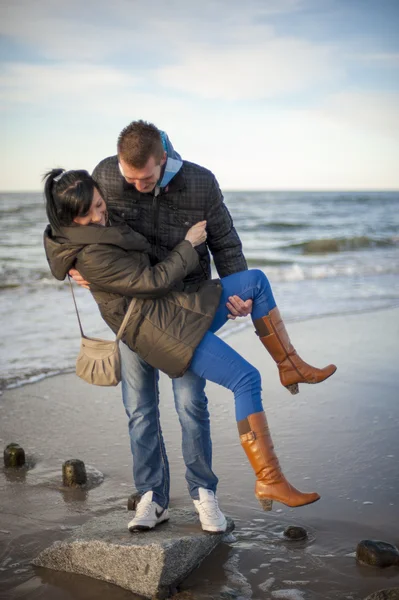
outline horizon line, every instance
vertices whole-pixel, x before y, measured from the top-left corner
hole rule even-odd
[[[227,188],[221,187],[222,193],[227,192],[243,193],[276,192],[285,192],[300,193],[304,192],[309,193],[324,193],[329,192],[334,193],[345,192],[349,193],[356,192],[363,193],[367,192],[371,193],[380,192],[399,192],[399,188],[261,188],[253,189]],[[25,193],[43,193],[43,189],[1,189],[0,194],[7,193],[16,193],[20,194]]]

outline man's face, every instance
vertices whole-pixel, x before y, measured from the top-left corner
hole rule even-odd
[[[164,156],[158,164],[156,160],[152,155],[149,159],[145,166],[140,169],[135,168],[128,164],[119,156],[119,163],[122,175],[128,183],[134,185],[139,192],[144,193],[151,192],[155,187],[160,177],[162,167],[165,163],[167,158],[166,151]]]

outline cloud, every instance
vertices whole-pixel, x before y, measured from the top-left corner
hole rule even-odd
[[[154,0],[150,6],[143,0],[115,0],[111,3],[71,0],[65,5],[56,0],[17,0],[0,6],[0,34],[11,40],[9,57],[0,66],[0,92],[7,142],[0,150],[3,169],[0,187],[40,187],[39,174],[54,164],[91,168],[103,157],[114,152],[116,137],[121,128],[133,119],[144,118],[167,130],[178,151],[187,159],[209,167],[216,173],[222,185],[231,188],[263,189],[267,188],[398,187],[398,93],[380,92],[370,79],[370,90],[356,89],[351,77],[363,72],[367,61],[380,74],[386,66],[397,65],[397,52],[380,52],[377,42],[368,44],[364,54],[359,44],[345,44],[328,28],[308,38],[299,36],[295,13],[307,8],[310,0],[229,0],[204,0],[200,4],[183,0]],[[21,149],[30,156],[22,178],[19,170]],[[284,22],[292,33],[281,35],[276,27]],[[11,49],[15,48],[18,61],[12,61]]]
[[[53,106],[56,99],[58,106],[69,106],[74,109],[77,103],[82,107],[93,109],[97,106],[101,106],[104,94],[109,94],[110,90],[117,89],[121,90],[128,89],[137,83],[137,79],[123,72],[116,69],[88,64],[70,64],[66,63],[49,65],[18,63],[9,63],[4,65],[0,74],[0,99],[9,106],[13,106],[15,102],[31,105],[42,106]]]
[[[177,0],[167,5],[162,2],[156,2],[151,13],[143,2],[132,3],[125,0],[114,0],[112,9],[94,6],[91,1],[78,8],[77,0],[68,3],[68,10],[61,5],[56,13],[54,0],[39,0],[32,6],[21,0],[16,0],[10,6],[0,31],[36,49],[47,60],[32,65],[6,64],[5,73],[0,82],[7,88],[6,97],[12,100],[12,89],[18,102],[23,96],[23,70],[27,72],[25,97],[42,99],[47,91],[52,94],[46,83],[50,73],[62,91],[68,92],[62,78],[70,83],[71,96],[76,98],[78,86],[83,91],[90,89],[103,74],[104,85],[124,88],[140,80],[143,87],[158,89],[167,93],[183,93],[200,98],[230,100],[264,99],[305,91],[311,86],[330,84],[340,80],[344,73],[336,48],[331,45],[311,42],[296,37],[278,37],[267,20],[270,15],[298,10],[303,4],[297,0],[249,0],[248,6],[233,0],[226,11],[226,2],[206,0],[201,6]],[[76,73],[76,84],[69,80],[74,69]],[[79,14],[79,19],[71,16]]]
[[[399,142],[399,92],[382,92],[370,90],[348,90],[333,95],[326,99],[322,106],[319,110],[320,114],[332,121],[344,123],[348,128],[360,130],[368,132],[373,131],[394,138]]]
[[[161,62],[163,56],[176,54],[189,43],[213,38],[215,45],[222,44],[236,27],[245,24],[255,24],[269,16],[298,10],[304,3],[300,0],[249,0],[244,4],[238,0],[231,0],[228,4],[223,0],[203,0],[200,4],[183,0],[170,0],[167,4],[162,0],[154,0],[150,7],[145,0],[113,0],[112,5],[91,0],[70,0],[65,6],[57,0],[14,0],[6,6],[0,6],[0,33],[20,43],[30,46],[43,57],[50,60],[64,60],[101,61],[119,54],[133,61],[146,61],[146,55],[155,55]]]
[[[263,99],[302,91],[324,83],[339,80],[344,72],[337,63],[333,49],[326,46],[316,45],[303,40],[291,38],[278,38],[270,34],[263,39],[252,41],[248,30],[244,37],[250,42],[234,45],[228,48],[220,48],[210,45],[199,45],[189,48],[182,58],[181,63],[162,68],[157,71],[158,80],[164,87],[210,99],[239,100]],[[260,37],[258,30],[255,37]]]
[[[360,59],[361,61],[378,63],[381,66],[399,66],[399,52],[376,52],[372,53],[365,53],[356,55],[356,58]]]

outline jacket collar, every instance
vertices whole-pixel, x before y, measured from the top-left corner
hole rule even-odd
[[[181,190],[186,187],[186,182],[184,174],[184,160],[182,167],[174,176],[166,186],[161,188],[160,193],[161,197],[166,194],[176,192]],[[118,172],[118,176],[120,177],[122,182],[122,186],[124,193],[129,193],[135,196],[153,198],[154,194],[154,190],[148,193],[144,193],[138,192],[133,184],[129,184],[121,174],[117,165],[117,159],[116,162],[116,168]]]

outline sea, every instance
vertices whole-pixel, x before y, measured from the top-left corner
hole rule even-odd
[[[278,306],[287,322],[337,314],[350,314],[399,306],[399,192],[268,192],[226,192],[225,199],[241,239],[249,267],[262,269],[270,279]],[[2,334],[0,338],[0,389],[15,387],[57,374],[73,371],[80,342],[80,334],[68,283],[56,281],[49,272],[42,241],[46,220],[42,193],[8,193],[0,193],[0,313]],[[88,290],[77,288],[76,293],[85,333],[91,336],[112,338],[112,334],[101,318]],[[220,334],[226,338],[245,327],[252,326],[248,317],[228,323]]]

